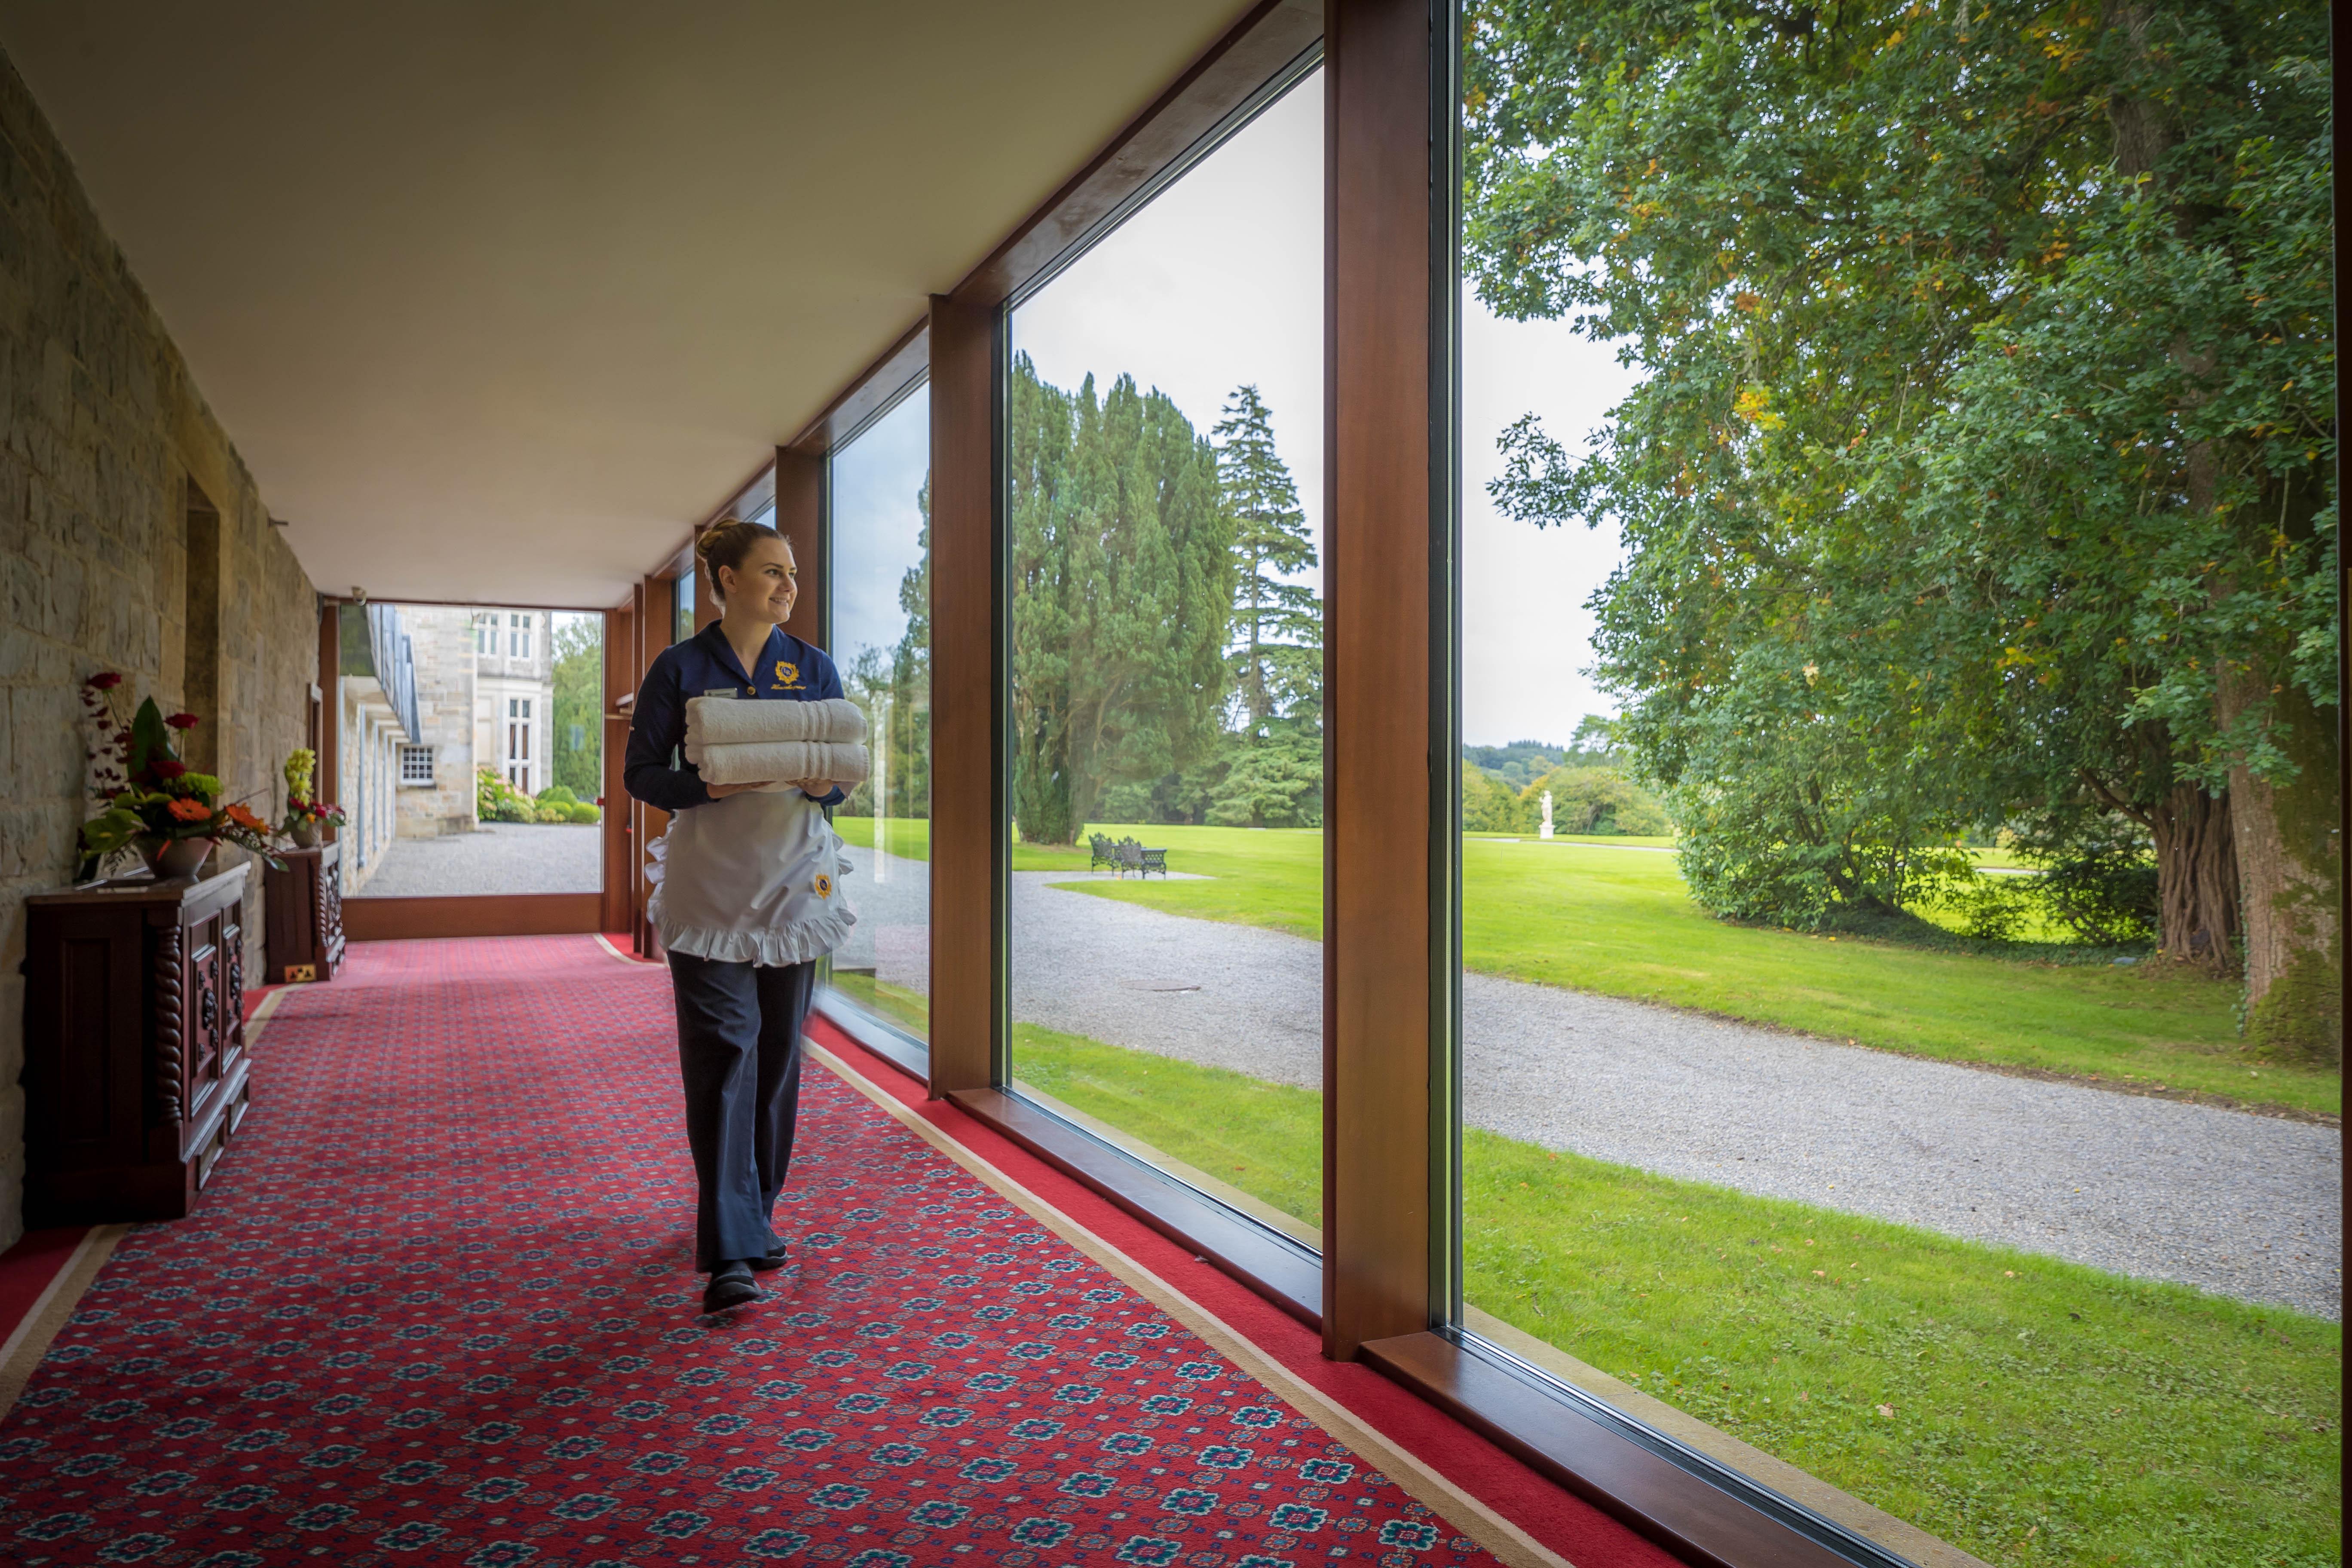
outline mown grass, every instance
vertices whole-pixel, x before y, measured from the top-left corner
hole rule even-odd
[[[2235,1026],[2236,987],[2160,964],[2052,963],[1871,940],[1739,926],[1714,919],[1687,898],[1672,856],[1609,846],[1469,838],[1465,844],[1465,963],[1477,972],[1691,1008],[1908,1054],[2011,1066],[2331,1113],[2341,1110],[2341,1074],[2250,1060]],[[1069,884],[1077,891],[1197,918],[1234,921],[1321,939],[1322,840],[1314,831],[1119,825],[1101,829],[1170,847],[1171,867],[1211,880],[1101,880]],[[1016,869],[1085,868],[1087,851],[1015,845]]]
[[[1465,1293],[1471,1303],[1723,1430],[1991,1562],[2172,1568],[2312,1568],[2337,1562],[2341,1329],[2323,1321],[1907,1227],[1664,1177],[1473,1131],[1465,1152]],[[1320,1096],[1030,1026],[1016,1026],[1015,1074],[1060,1100],[1311,1224],[1320,1224]]]

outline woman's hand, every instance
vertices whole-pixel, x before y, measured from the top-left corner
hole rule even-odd
[[[796,781],[794,786],[812,799],[818,799],[833,792],[835,785],[830,780],[809,780]]]
[[[706,784],[707,792],[713,801],[743,793],[772,788],[772,781],[750,783],[714,784]]]

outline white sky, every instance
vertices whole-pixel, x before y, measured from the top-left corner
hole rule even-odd
[[[907,620],[897,596],[905,572],[916,563],[921,520],[918,499],[929,465],[928,395],[926,387],[909,396],[835,456],[832,466],[833,655],[845,672],[866,646],[889,649],[904,633]]]
[[[1121,371],[1165,393],[1207,435],[1234,386],[1255,382],[1273,415],[1277,450],[1289,467],[1319,547],[1322,510],[1322,106],[1319,76],[1312,76],[1021,307],[1013,320],[1013,349],[1030,355],[1046,382],[1074,390],[1090,372],[1103,389]],[[1592,622],[1582,604],[1618,560],[1617,539],[1577,526],[1539,531],[1496,516],[1484,488],[1501,467],[1494,439],[1506,426],[1531,410],[1573,451],[1633,383],[1611,349],[1578,339],[1563,322],[1501,322],[1465,293],[1464,315],[1465,742],[1476,746],[1528,738],[1562,744],[1584,713],[1614,711],[1586,677]],[[895,597],[899,576],[914,557],[917,492],[928,457],[927,403],[916,396],[835,458],[835,653],[845,665],[865,644],[887,645],[904,629]]]

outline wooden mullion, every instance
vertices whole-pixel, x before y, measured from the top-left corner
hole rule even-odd
[[[1432,1113],[1433,932],[1433,761],[1444,742],[1433,721],[1433,355],[1432,52],[1442,37],[1430,0],[1331,0],[1325,16],[1327,265],[1326,772],[1324,1337],[1327,1354],[1352,1360],[1363,1342],[1423,1331],[1432,1325],[1434,1142]]]
[[[929,1039],[931,1094],[994,1087],[1000,1047],[1004,940],[1002,882],[1006,837],[1002,776],[1002,691],[999,498],[1001,480],[996,405],[1000,374],[1000,312],[992,305],[969,304],[934,296],[930,313],[931,768]]]
[[[824,507],[824,458],[781,447],[776,452],[773,525],[791,543],[798,575],[798,597],[785,631],[819,647],[825,647],[826,571]]]

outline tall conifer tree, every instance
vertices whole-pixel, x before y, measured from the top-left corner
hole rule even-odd
[[[1321,624],[1320,606],[1313,589],[1287,578],[1318,563],[1317,552],[1289,471],[1276,450],[1271,413],[1255,385],[1243,384],[1231,395],[1213,430],[1223,500],[1234,521],[1235,647],[1230,657],[1235,689],[1253,732],[1302,698],[1311,700],[1319,694]]]

